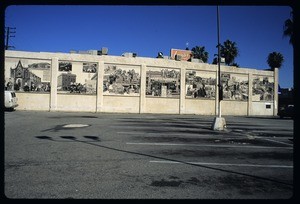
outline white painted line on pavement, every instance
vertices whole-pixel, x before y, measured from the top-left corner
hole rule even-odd
[[[294,145],[289,143],[283,142],[282,142],[270,139],[259,137],[257,137],[257,138],[269,141],[273,142],[287,145],[292,146]]]
[[[68,128],[73,128],[86,127],[90,125],[85,124],[67,124],[61,127]]]
[[[138,143],[128,142],[125,144],[132,145],[144,145],[161,146],[189,146],[206,147],[213,147],[230,148],[249,148],[266,149],[294,149],[291,147],[278,147],[260,146],[251,146],[239,145],[241,146],[233,145],[210,145],[192,144],[176,143]]]
[[[186,163],[200,165],[205,165],[222,166],[230,166],[247,167],[254,167],[271,168],[293,168],[293,166],[283,165],[267,165],[249,164],[241,164],[223,163],[216,163],[198,162],[180,162],[164,160],[162,161],[154,160],[152,160],[148,162],[155,163],[159,163],[176,164],[182,164]]]

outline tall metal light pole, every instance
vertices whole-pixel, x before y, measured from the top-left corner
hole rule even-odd
[[[225,127],[226,129],[226,124],[225,119],[221,117],[221,103],[223,91],[222,92],[221,78],[220,63],[221,59],[220,54],[220,25],[219,10],[219,6],[217,6],[217,36],[218,46],[217,44],[218,52],[218,80],[217,84],[218,90],[218,99],[216,102],[216,103],[218,102],[218,115],[219,116],[215,117],[212,127],[213,130],[224,130]]]
[[[222,93],[220,93],[222,87],[221,86],[221,80],[220,63],[221,58],[220,55],[220,23],[219,10],[219,6],[217,6],[217,37],[218,45],[217,43],[218,53],[218,86],[217,84],[218,88],[218,96],[219,94],[218,101],[218,116],[220,119],[221,115],[221,102],[220,104],[221,99],[220,97]]]

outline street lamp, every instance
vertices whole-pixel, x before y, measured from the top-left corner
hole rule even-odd
[[[225,120],[226,119],[221,117],[221,101],[223,97],[223,88],[221,84],[221,80],[220,63],[221,59],[220,54],[220,31],[219,26],[220,28],[219,10],[219,6],[217,6],[217,36],[218,46],[217,44],[218,52],[218,61],[217,59],[218,67],[218,80],[217,84],[218,90],[218,98],[216,94],[216,103],[218,103],[218,116],[214,118],[213,124],[212,125],[212,129],[215,130],[223,130],[226,128],[226,124]]]

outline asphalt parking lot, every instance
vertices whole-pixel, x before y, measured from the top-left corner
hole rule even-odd
[[[293,197],[293,120],[287,118],[267,117],[224,116],[227,124],[227,129],[223,131],[214,131],[210,128],[215,116],[181,115],[127,114],[87,113],[22,111],[5,112],[4,163],[4,195],[8,198],[55,198],[122,199],[288,199]]]

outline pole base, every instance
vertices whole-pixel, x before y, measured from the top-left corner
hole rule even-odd
[[[222,130],[226,129],[226,125],[225,118],[221,117],[216,117],[215,116],[214,121],[211,128],[212,128],[212,130],[224,131]]]

